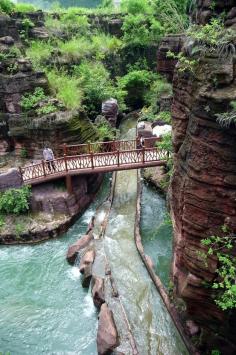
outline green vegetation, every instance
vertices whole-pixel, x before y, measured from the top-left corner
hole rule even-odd
[[[15,12],[19,12],[23,13],[32,12],[36,11],[36,10],[35,6],[32,5],[28,3],[16,3],[14,6],[14,10]]]
[[[48,30],[51,32],[56,34],[56,33],[60,32],[64,33],[68,36],[74,35],[78,36],[82,36],[87,34],[90,26],[86,15],[82,15],[78,16],[74,8],[70,9],[65,13],[61,15],[59,19],[54,17],[53,15],[48,14],[45,24]]]
[[[46,98],[46,96],[43,89],[39,87],[37,87],[34,92],[33,94],[26,94],[22,96],[21,102],[21,106],[24,111],[28,111],[34,108],[38,103]]]
[[[0,230],[1,232],[1,228],[4,226],[5,222],[5,217],[2,215],[0,215]]]
[[[231,101],[229,106],[230,106],[228,111],[220,114],[216,114],[216,119],[219,124],[223,127],[228,128],[232,123],[236,124],[236,101]]]
[[[20,157],[23,158],[23,159],[28,157],[28,152],[26,148],[21,148],[20,153]]]
[[[14,5],[11,1],[7,0],[0,0],[0,12],[2,12],[8,14],[12,13],[14,9]]]
[[[179,53],[177,56],[173,53],[169,52],[168,55],[171,58],[177,59],[179,62],[178,67],[179,71],[186,72],[184,71],[190,72],[194,75],[197,75],[197,71],[201,62],[205,57],[213,54],[218,56],[223,59],[232,58],[236,53],[235,40],[236,30],[231,28],[225,28],[222,18],[213,18],[208,24],[204,25],[193,25],[188,29],[187,34],[191,39],[193,43],[189,47],[187,50],[187,53]]]
[[[79,86],[79,79],[72,75],[72,76],[63,71],[52,70],[47,72],[49,83],[53,94],[64,104],[67,109],[76,109],[80,107],[82,102],[83,94],[82,90]]]
[[[236,276],[236,258],[231,254],[236,245],[236,235],[230,232],[227,226],[223,226],[222,229],[223,236],[212,236],[208,238],[202,240],[202,245],[207,248],[207,253],[202,253],[203,261],[204,259],[207,266],[208,257],[216,256],[218,261],[218,265],[216,271],[216,276],[214,280],[211,285],[212,289],[216,291],[216,295],[215,302],[222,310],[227,310],[236,308],[236,286],[235,282]]]
[[[103,118],[99,120],[99,121],[96,125],[98,133],[98,140],[101,141],[109,141],[113,140],[116,136],[116,129],[112,128],[105,118]]]
[[[0,193],[0,214],[21,214],[27,212],[29,208],[29,199],[31,194],[31,190],[28,186],[24,186],[24,187],[17,189],[13,188]]]
[[[53,47],[50,43],[50,41],[46,42],[37,40],[39,41],[32,41],[30,42],[30,46],[26,48],[26,54],[31,60],[35,69],[42,69],[47,65],[47,61],[50,59],[52,51],[53,51]]]
[[[118,87],[122,90],[127,92],[125,102],[130,109],[135,109],[140,108],[144,105],[146,101],[145,97],[147,92],[150,88],[154,81],[156,76],[153,72],[146,70],[132,70],[118,80]]]
[[[43,88],[37,87],[34,91],[33,93],[29,93],[22,96],[21,102],[21,106],[24,112],[28,112],[32,110],[36,110],[37,115],[42,115],[51,113],[56,111],[57,107],[49,102],[46,101],[50,98],[49,97],[45,95]],[[38,107],[39,103],[43,103],[42,107]]]
[[[23,223],[18,222],[15,226],[15,233],[17,238],[19,238],[21,234],[25,231],[26,225]]]

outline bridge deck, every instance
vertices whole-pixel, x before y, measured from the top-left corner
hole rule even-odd
[[[65,155],[62,157],[54,160],[51,165],[51,172],[47,163],[43,162],[20,168],[21,175],[24,183],[33,185],[67,176],[70,176],[80,174],[89,174],[109,172],[113,171],[135,169],[161,165],[165,165],[168,155],[168,153],[155,147],[147,148],[145,147],[141,149],[118,150],[109,152],[82,154],[73,156],[69,155]]]

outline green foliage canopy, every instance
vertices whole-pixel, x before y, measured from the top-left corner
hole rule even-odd
[[[0,213],[3,214],[21,214],[27,212],[29,209],[29,199],[31,194],[31,190],[29,186],[24,186],[24,187],[17,189],[11,189],[7,190],[4,192],[0,193]]]

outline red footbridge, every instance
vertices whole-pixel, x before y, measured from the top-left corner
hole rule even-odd
[[[54,160],[49,164],[44,161],[34,164],[19,168],[24,184],[34,185],[63,177],[67,177],[67,186],[70,191],[71,175],[86,174],[103,173],[122,170],[136,169],[157,166],[165,165],[168,158],[168,151],[158,149],[155,145],[157,138],[148,138],[144,140],[144,146],[140,147],[137,139],[133,140],[125,140],[74,145],[68,145],[64,144],[62,147],[62,156]]]

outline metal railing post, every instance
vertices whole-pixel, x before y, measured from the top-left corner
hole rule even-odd
[[[66,155],[67,155],[67,145],[65,142],[63,145],[63,154]]]
[[[46,177],[46,173],[45,164],[44,160],[42,160],[42,165],[43,169],[44,177]]]
[[[142,147],[142,163],[145,164],[145,147]]]
[[[117,164],[119,168],[120,165],[120,152],[118,148],[117,153]]]
[[[90,154],[91,162],[91,166],[93,170],[94,168],[94,163],[93,156],[93,152],[91,152]]]
[[[19,167],[19,172],[21,177],[22,183],[24,181],[23,178],[23,173],[21,167]]]
[[[65,168],[66,172],[68,172],[67,158],[68,157],[64,154]]]

